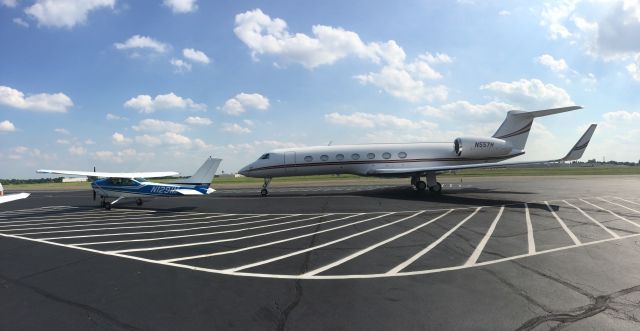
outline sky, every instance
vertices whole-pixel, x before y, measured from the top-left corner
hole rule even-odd
[[[166,0],[159,1],[87,0],[0,0],[0,178],[38,178],[35,169],[123,171],[177,171],[189,176],[209,155],[224,158],[220,169],[232,173],[265,152],[276,148],[334,144],[431,141],[450,142],[461,136],[492,136],[509,109],[532,110],[575,105],[584,106],[582,110],[536,119],[523,160],[553,159],[564,155],[592,122],[600,124],[583,158],[639,162],[640,154],[640,4],[639,0],[499,1],[243,1]]]

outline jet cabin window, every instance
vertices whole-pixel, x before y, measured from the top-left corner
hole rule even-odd
[[[360,157],[360,155],[356,153],[355,153],[351,155],[352,159],[354,160],[358,160]]]
[[[305,156],[304,159],[304,161],[309,162],[313,161],[313,157],[311,156]]]
[[[391,156],[392,155],[388,152],[386,152],[382,154],[382,157],[385,159],[389,159]]]
[[[328,161],[329,158],[328,155],[321,155],[320,159],[323,161]]]
[[[368,153],[367,156],[368,159],[373,159],[375,158],[375,154],[373,153]]]
[[[337,154],[336,157],[337,160],[342,160],[344,159],[344,155],[342,154]]]
[[[270,154],[268,153],[263,155],[258,159],[264,160],[269,159]]]
[[[407,153],[405,152],[399,152],[398,155],[399,158],[403,159],[407,157]]]

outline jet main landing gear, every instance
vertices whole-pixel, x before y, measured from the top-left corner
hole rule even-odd
[[[426,182],[421,180],[420,176],[414,175],[411,179],[411,184],[415,187],[416,191],[420,192],[424,192],[428,189],[431,193],[438,194],[442,193],[442,187],[441,183],[437,182],[435,173],[427,173]]]

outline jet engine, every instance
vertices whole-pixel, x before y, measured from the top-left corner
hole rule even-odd
[[[497,138],[481,137],[459,137],[454,140],[454,150],[457,156],[468,158],[486,158],[503,156],[511,154],[514,147],[508,142]]]

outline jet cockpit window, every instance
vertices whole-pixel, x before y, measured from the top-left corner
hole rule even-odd
[[[269,159],[270,154],[268,153],[267,153],[263,155],[258,159],[264,160]]]

